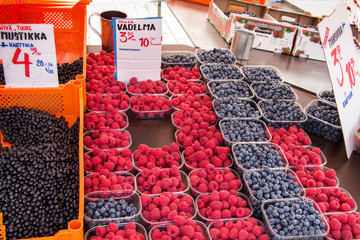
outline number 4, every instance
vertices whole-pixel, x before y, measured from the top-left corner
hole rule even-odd
[[[30,64],[32,64],[29,60],[29,54],[25,53],[24,54],[24,61],[18,61],[19,56],[21,52],[21,49],[19,48],[17,48],[13,57],[12,62],[15,64],[24,64],[25,66],[25,75],[26,77],[30,77],[30,67],[29,69]]]

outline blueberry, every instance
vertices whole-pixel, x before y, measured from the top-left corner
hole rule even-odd
[[[260,117],[260,113],[256,104],[256,103],[249,100],[235,98],[229,97],[221,97],[223,98],[218,98],[214,100],[214,107],[216,110],[219,117],[224,118],[256,118]]]
[[[248,82],[281,82],[283,81],[275,69],[268,68],[264,67],[249,67],[243,66],[245,67],[242,67],[243,72]]]
[[[285,84],[281,83],[252,83],[251,86],[254,91],[254,92],[258,98],[268,100],[296,100],[297,98],[294,91],[293,90],[290,85]]]
[[[214,48],[215,49],[205,51],[201,53],[197,53],[197,55],[201,63],[218,63],[233,64],[236,62],[236,58],[232,52],[230,50],[226,49]]]
[[[306,107],[306,112],[308,116],[308,119],[305,125],[304,129],[308,132],[312,133],[325,139],[332,142],[339,142],[342,138],[342,134],[339,116],[338,112],[336,107],[327,103],[320,101],[315,101],[311,103]]]

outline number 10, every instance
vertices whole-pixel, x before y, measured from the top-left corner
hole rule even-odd
[[[149,46],[149,40],[146,38],[142,38],[138,39],[141,41],[141,47],[144,47],[142,46],[147,47]]]

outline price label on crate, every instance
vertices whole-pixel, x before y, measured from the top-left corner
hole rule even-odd
[[[348,20],[346,8],[343,2],[342,2],[329,17],[326,18],[318,24],[319,32],[321,39],[333,88],[343,133],[347,156],[349,158],[355,146],[355,129],[360,120],[360,60],[355,48],[351,28]]]
[[[4,74],[6,83],[6,87],[15,88],[42,87],[59,87],[58,78],[56,56],[54,34],[54,29],[53,25],[41,24],[0,24],[0,59],[2,59],[4,70]]]
[[[113,19],[114,41],[115,60],[116,70],[116,77],[118,81],[129,82],[130,78],[137,77],[138,81],[144,81],[148,79],[155,80],[160,80],[161,58],[162,24],[162,18],[143,18],[141,19]]]

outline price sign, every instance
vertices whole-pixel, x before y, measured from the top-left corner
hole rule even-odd
[[[143,18],[141,19],[113,19],[114,41],[115,61],[116,69],[116,77],[118,81],[123,81],[127,84],[132,77],[137,77],[138,81],[144,81],[148,79],[155,80],[160,80],[161,56],[162,26],[162,18]]]
[[[321,39],[332,84],[342,128],[347,156],[349,158],[355,146],[355,130],[360,121],[360,61],[359,56],[356,51],[351,29],[348,19],[345,4],[342,2],[329,17],[326,18],[318,24],[319,32]]]
[[[56,56],[55,46],[53,25],[39,24],[0,24],[0,58],[3,61],[4,73],[6,83],[6,87],[14,88],[41,87],[59,87],[58,80]]]

